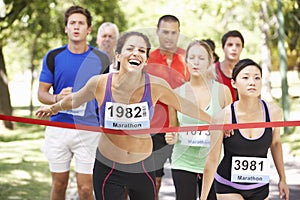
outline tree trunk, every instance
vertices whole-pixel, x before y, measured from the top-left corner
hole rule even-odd
[[[261,31],[261,36],[262,42],[261,49],[262,63],[261,63],[263,75],[262,78],[263,87],[262,85],[262,99],[266,100],[267,101],[273,101],[273,98],[271,92],[271,78],[270,80],[271,74],[271,57],[268,34],[269,34],[270,27],[268,23],[267,16],[267,6],[265,0],[261,2],[260,16],[261,21],[262,19],[262,23],[260,27]]]
[[[282,11],[282,4],[281,0],[277,0],[278,6],[278,12],[277,14],[279,26],[278,33],[279,38],[278,39],[278,45],[280,68],[281,78],[282,98],[282,104],[284,116],[284,119],[287,120],[289,119],[290,110],[289,109],[290,105],[289,104],[288,82],[287,81],[287,59],[286,50],[284,44],[285,33],[284,32],[284,19]],[[284,127],[285,133],[288,133],[288,127]]]
[[[1,96],[0,101],[0,113],[4,113],[2,114],[11,116],[12,114],[12,108],[10,99],[10,95],[8,85],[8,79],[6,71],[5,63],[3,53],[3,48],[1,44],[0,45],[0,92]],[[13,129],[13,123],[9,121],[4,121],[4,126],[9,129]]]
[[[29,107],[30,111],[30,115],[32,118],[33,114],[33,108],[34,110],[33,105],[33,90],[34,78],[34,74],[35,66],[33,62],[33,57],[32,55],[31,65],[30,70],[31,68],[31,76],[30,91],[30,103]]]
[[[33,86],[35,79],[34,73],[35,69],[35,65],[34,62],[37,49],[37,47],[38,39],[39,39],[42,32],[42,30],[41,29],[38,33],[37,32],[33,41],[32,47],[31,60],[31,68],[30,66],[31,72],[31,83],[30,88],[31,86],[30,95],[30,106],[29,104],[30,111],[30,115],[32,118],[33,114]]]

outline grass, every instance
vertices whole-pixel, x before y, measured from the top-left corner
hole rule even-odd
[[[49,199],[51,186],[51,176],[49,170],[48,163],[44,156],[40,150],[43,138],[44,130],[43,126],[24,124],[17,123],[15,129],[11,131],[3,128],[1,129],[0,138],[0,199],[7,200],[11,199],[14,200],[18,199],[27,200],[25,199],[32,200]]]

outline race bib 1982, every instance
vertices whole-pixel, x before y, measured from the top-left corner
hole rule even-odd
[[[104,126],[105,128],[116,129],[128,130],[143,129],[150,128],[150,125],[149,110],[147,102],[138,103],[134,104],[125,104],[110,102],[106,102],[105,113],[105,119]]]

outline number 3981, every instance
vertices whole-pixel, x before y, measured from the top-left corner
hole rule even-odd
[[[262,171],[263,171],[263,161],[258,162],[254,160],[250,161],[246,160],[240,161],[242,160],[235,160],[235,162],[234,169],[237,170],[247,170],[249,169],[253,171],[257,170]]]

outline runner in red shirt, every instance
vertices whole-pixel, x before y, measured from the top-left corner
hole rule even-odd
[[[233,101],[237,100],[237,95],[235,89],[232,87],[231,82],[231,78],[232,70],[237,62],[240,60],[240,55],[244,47],[244,39],[242,35],[239,31],[235,30],[233,30],[224,34],[222,38],[222,48],[224,52],[224,60],[221,62],[215,62],[216,72],[218,82],[222,83],[228,86],[231,92]]]
[[[173,89],[180,86],[189,79],[188,69],[185,64],[185,50],[177,47],[178,40],[180,32],[180,23],[177,17],[170,15],[164,15],[159,19],[157,27],[157,33],[159,41],[160,47],[151,53],[148,60],[148,64],[144,70],[149,73],[156,76],[160,77],[166,80],[170,85]],[[154,117],[151,122],[151,127],[158,129],[153,133],[161,133],[152,136],[153,142],[153,152],[155,160],[156,174],[156,180],[157,196],[161,185],[162,176],[164,175],[164,164],[169,157],[170,160],[173,147],[173,145],[167,145],[164,138],[165,134],[160,132],[161,128],[165,127],[169,127],[169,115],[168,106],[158,101],[155,107]]]

